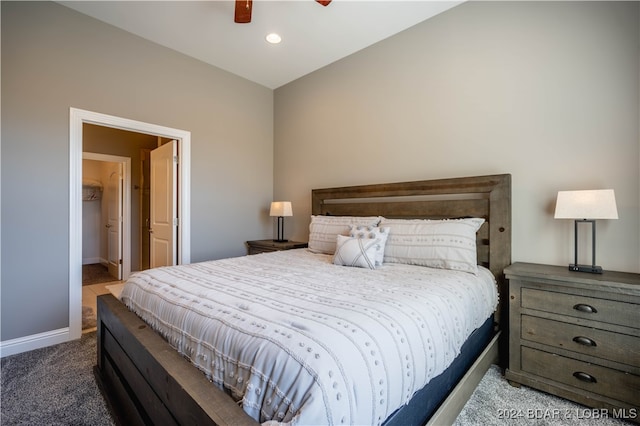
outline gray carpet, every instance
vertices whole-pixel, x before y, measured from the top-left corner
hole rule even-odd
[[[105,426],[114,424],[93,376],[93,367],[96,363],[96,332],[85,334],[78,340],[7,357],[1,359],[0,404],[1,409],[0,422],[1,426],[18,425],[79,425]]]
[[[1,359],[0,405],[1,409],[0,422],[1,426],[16,425],[73,425],[110,426],[114,424],[94,379],[92,368],[96,362],[96,332],[87,333],[79,340],[8,357]],[[481,425],[485,426],[506,425],[554,425],[620,426],[630,424],[611,418],[590,419],[599,412],[525,387],[517,388],[510,386],[502,376],[497,366],[491,367],[455,422],[454,426]]]
[[[547,425],[560,426],[569,425],[592,426],[612,426],[631,425],[632,423],[613,418],[614,413],[585,407],[557,397],[523,386],[519,388],[511,386],[501,374],[500,368],[494,365],[487,372],[458,417],[453,426],[480,425],[486,426],[509,425]],[[640,417],[640,410],[635,413]],[[630,416],[634,413],[626,412]]]

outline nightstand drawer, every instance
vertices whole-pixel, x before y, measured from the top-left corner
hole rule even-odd
[[[608,368],[525,347],[521,347],[522,370],[572,387],[581,389],[601,395],[605,395],[611,398],[631,404],[635,406],[640,406],[640,377],[631,374]]]
[[[527,340],[588,355],[629,365],[640,367],[640,337],[617,333],[556,321],[535,317],[522,315],[521,338]]]
[[[546,290],[540,290],[529,288],[522,288],[521,299],[522,308],[528,308],[547,312],[619,325],[636,328],[640,328],[640,305],[633,304],[617,301],[563,293]]]

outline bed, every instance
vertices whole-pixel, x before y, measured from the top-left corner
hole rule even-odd
[[[419,337],[421,325],[434,323],[421,319],[422,314],[436,316],[443,312],[470,309],[451,305],[435,306],[419,293],[410,293],[414,301],[399,298],[409,290],[391,285],[394,276],[418,289],[426,278],[415,270],[452,273],[457,287],[431,286],[433,292],[453,292],[457,298],[492,299],[482,290],[472,296],[476,284],[460,285],[469,277],[485,276],[495,286],[500,297],[506,294],[502,270],[510,263],[510,175],[486,176],[312,190],[311,249],[301,249],[163,269],[139,275],[125,289],[122,299],[137,315],[114,296],[101,296],[98,301],[98,360],[95,374],[119,424],[256,424],[268,414],[276,420],[323,424],[333,423],[394,425],[398,424],[451,423],[490,364],[497,360],[501,308],[488,301],[495,313],[480,309],[472,326],[459,315],[452,320],[440,319],[442,324],[455,323],[442,339],[450,346],[447,360],[425,361],[419,357],[430,353],[426,342],[439,339],[433,335]],[[448,225],[475,222],[474,273],[444,267],[427,268],[387,259],[398,240],[400,226],[428,218]],[[378,218],[378,228],[392,229],[384,258],[373,269],[336,266],[338,256],[323,251],[313,230],[314,222],[355,217],[358,222]],[[178,331],[166,318],[174,316],[190,326],[216,310],[225,314],[217,321],[235,330],[248,327],[250,334],[282,348],[286,340],[294,341],[294,347],[288,347],[289,359],[270,358],[259,367],[233,359],[219,346],[210,347],[195,338],[196,330]],[[168,293],[175,293],[181,305],[196,305],[198,314],[168,313],[163,300]],[[239,344],[220,336],[223,345],[237,345],[256,357],[268,347],[248,339]],[[287,384],[273,383],[263,372],[269,368],[296,372]],[[381,239],[377,236],[371,239],[345,238],[344,246],[372,246]],[[340,293],[340,297],[325,297],[312,290],[323,287],[323,283],[332,282],[331,295]],[[271,288],[268,295],[253,292],[253,280]],[[300,319],[277,319],[280,314],[299,309]],[[352,359],[346,349],[353,341],[362,358]],[[383,349],[389,347],[399,355],[400,362],[392,361]],[[306,265],[319,266],[323,272],[306,274]],[[343,370],[352,371],[368,384],[344,375]],[[215,340],[218,326],[209,326],[208,336]],[[310,417],[298,417],[295,410],[301,407],[305,413],[315,413]],[[329,343],[318,340],[318,335],[330,335]],[[399,385],[388,383],[396,376],[402,377]],[[338,304],[339,315],[327,307]],[[259,404],[247,394],[258,394]],[[265,413],[265,406],[273,407],[274,413]],[[257,305],[258,299],[267,299],[266,305]],[[372,289],[383,299],[373,299]],[[400,320],[401,316],[414,317],[411,321]],[[343,249],[339,236],[337,252]],[[153,300],[148,306],[139,300]],[[430,306],[422,313],[419,306]],[[143,296],[134,300],[134,292]],[[225,390],[216,387],[224,382]]]

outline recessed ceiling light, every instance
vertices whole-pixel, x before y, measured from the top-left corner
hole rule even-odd
[[[270,33],[265,37],[266,41],[272,44],[277,44],[281,42],[282,40],[282,39],[278,34],[274,33]]]

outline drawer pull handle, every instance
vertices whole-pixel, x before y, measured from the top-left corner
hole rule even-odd
[[[580,303],[573,306],[573,309],[585,313],[597,313],[597,310],[593,307],[589,305]]]
[[[587,337],[581,336],[577,336],[572,339],[572,340],[577,343],[581,345],[588,346],[596,347],[597,345],[595,341]]]
[[[581,381],[591,383],[597,383],[597,382],[596,378],[587,373],[581,372],[574,372],[573,375],[575,378]]]

